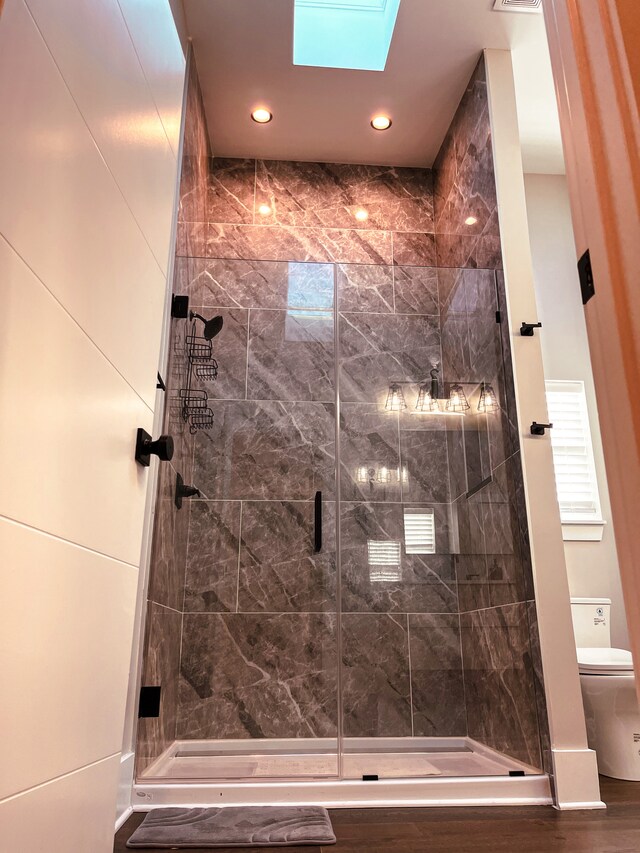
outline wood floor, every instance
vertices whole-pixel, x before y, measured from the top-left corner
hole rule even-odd
[[[356,851],[368,853],[500,853],[611,853],[640,853],[640,783],[623,782],[601,777],[602,797],[608,806],[607,810],[570,812],[559,812],[550,807],[426,808],[331,810],[331,817],[338,844],[322,848],[314,847],[260,848],[286,851],[290,853],[346,853]],[[143,818],[144,814],[134,814],[119,831],[115,839],[114,853],[125,853],[127,839]],[[218,848],[218,853],[234,853],[243,848]],[[146,853],[163,853],[149,849]],[[204,848],[198,853],[209,853]]]

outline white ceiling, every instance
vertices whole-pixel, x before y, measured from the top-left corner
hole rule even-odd
[[[493,0],[402,0],[385,72],[374,72],[293,66],[292,62],[293,0],[184,0],[188,31],[193,40],[213,149],[216,156],[420,166],[431,166],[482,48],[512,49],[513,53],[525,171],[563,172],[558,122],[542,15],[492,12]],[[380,111],[393,117],[393,128],[380,134],[369,127],[370,117]],[[250,120],[250,110],[264,104],[275,114],[271,124],[260,126]]]

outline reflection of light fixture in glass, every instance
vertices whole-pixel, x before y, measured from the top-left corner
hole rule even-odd
[[[400,470],[399,468],[397,472],[398,480],[403,484],[408,484],[409,478],[408,473],[408,469],[405,464]]]
[[[271,212],[271,208],[268,204],[264,203],[259,206],[258,211],[260,215],[265,216],[269,215]]]
[[[251,114],[251,118],[256,122],[261,124],[265,124],[271,121],[273,117],[271,112],[265,108],[258,108],[253,110]]]
[[[481,391],[477,409],[478,412],[483,413],[492,413],[498,411],[499,407],[495,393],[491,385],[487,383],[483,383],[481,387]]]
[[[370,477],[369,470],[367,466],[358,466],[356,473],[356,481],[360,483],[365,483],[369,481]]]
[[[428,412],[439,411],[440,407],[437,399],[432,396],[432,388],[431,383],[424,383],[419,387],[419,391],[415,407],[415,412]]]
[[[372,118],[371,122],[371,126],[378,131],[382,131],[387,129],[391,126],[392,122],[388,116],[384,115],[377,115]]]
[[[359,221],[366,221],[368,218],[368,214],[367,210],[361,208],[355,211],[355,218]]]
[[[378,470],[376,477],[377,482],[382,483],[389,483],[391,480],[391,470],[385,466],[381,466]]]
[[[461,413],[469,409],[470,407],[463,389],[461,385],[457,384],[453,384],[450,388],[450,395],[446,405],[446,411]]]
[[[477,223],[477,218],[473,216],[470,216],[465,219],[465,223],[467,226],[471,226]]]
[[[389,387],[389,389],[385,405],[385,409],[388,411],[400,411],[406,408],[406,404],[401,386],[396,383],[392,383]]]

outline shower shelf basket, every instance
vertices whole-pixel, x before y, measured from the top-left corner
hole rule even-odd
[[[191,332],[185,337],[185,351],[187,359],[187,374],[186,387],[179,390],[179,396],[182,418],[189,426],[190,434],[209,428],[213,425],[214,415],[208,404],[208,393],[203,389],[193,388],[194,375],[198,380],[211,381],[216,380],[218,375],[218,363],[212,356],[212,346],[210,341],[196,334],[195,321],[191,328]]]

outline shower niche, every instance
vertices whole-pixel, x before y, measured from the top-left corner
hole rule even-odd
[[[143,686],[162,685],[160,715],[139,720],[137,764],[138,781],[392,780],[460,776],[537,776],[548,767],[548,749],[510,352],[483,67],[478,65],[432,170],[388,167],[211,158],[195,70],[191,64],[174,291],[188,297],[193,319],[173,320],[166,423],[177,422],[176,451],[185,478],[199,490],[178,513],[161,481],[155,528],[145,640]],[[215,380],[197,373],[203,363],[189,358],[190,341],[206,352],[207,317],[220,318],[214,353],[222,366]],[[181,392],[202,400],[212,419],[205,430],[182,418]],[[318,492],[321,496],[322,546],[317,549]]]

